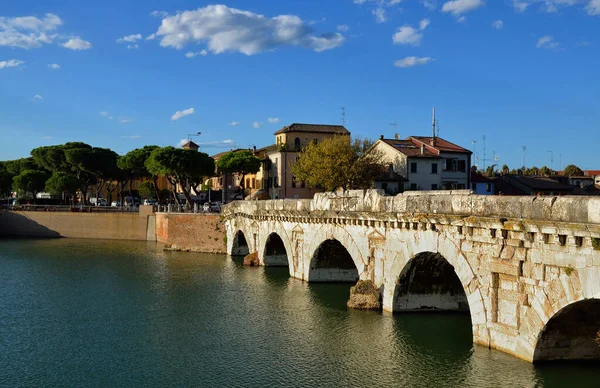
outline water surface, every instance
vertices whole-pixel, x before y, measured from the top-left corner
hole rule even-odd
[[[398,314],[352,311],[345,309],[349,285],[309,284],[289,278],[286,268],[246,268],[222,255],[164,252],[155,243],[73,240],[40,240],[0,241],[0,386],[108,386],[112,387],[191,386],[305,386],[314,387],[355,386],[442,387],[523,387],[600,386],[600,367],[588,365],[552,365],[537,367],[502,353],[472,344],[469,316],[449,314]]]

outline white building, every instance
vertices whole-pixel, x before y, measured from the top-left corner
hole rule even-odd
[[[412,136],[402,141],[397,135],[395,139],[385,139],[382,135],[375,145],[375,149],[382,153],[385,163],[392,164],[395,172],[409,180],[404,186],[408,190],[466,189],[470,188],[470,168],[472,152],[448,141],[438,137],[430,137]]]

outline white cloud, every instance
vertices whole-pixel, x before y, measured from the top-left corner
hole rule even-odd
[[[176,121],[185,116],[190,115],[194,113],[194,108],[191,108],[176,112],[172,115],[171,119],[172,121]]]
[[[585,9],[586,9],[589,15],[598,16],[600,16],[600,0],[590,0]]]
[[[121,138],[130,139],[139,139],[143,137],[140,135],[129,135],[127,136],[121,136]]]
[[[254,127],[252,128],[258,129],[262,127],[263,125],[263,123],[257,122],[253,122],[252,126]]]
[[[165,11],[161,11],[155,10],[150,13],[151,16],[163,18],[168,16],[168,13]]]
[[[0,46],[17,47],[28,49],[41,47],[44,44],[50,44],[57,35],[52,32],[62,25],[62,21],[58,16],[48,12],[42,19],[33,16],[15,17],[0,17]]]
[[[175,146],[177,147],[181,147],[189,141],[188,139],[181,139],[177,145]]]
[[[241,123],[237,121],[232,121],[227,125],[232,126],[237,126]]]
[[[11,67],[18,67],[24,64],[25,63],[24,61],[13,59],[11,59],[7,61],[0,61],[0,69],[8,68]]]
[[[267,121],[269,124],[276,124],[280,122],[280,119],[278,118],[268,118]]]
[[[419,24],[419,29],[414,28],[408,25],[398,28],[396,33],[393,36],[393,43],[396,44],[419,46],[423,37],[422,31],[426,29],[430,23],[430,19],[422,19]]]
[[[435,0],[421,0],[421,4],[426,8],[431,11],[435,10],[437,7],[437,5]]]
[[[119,123],[129,123],[134,121],[133,119],[123,118],[119,118]]]
[[[202,142],[198,143],[199,146],[203,148],[236,148],[235,143],[232,139],[229,139],[220,141],[212,142]]]
[[[502,29],[504,24],[502,20],[497,20],[492,23],[492,27],[498,30]]]
[[[52,136],[42,136],[41,139],[46,140],[51,140],[52,138]]]
[[[34,101],[39,101],[43,100],[43,97],[41,95],[37,94],[33,96],[31,100]]]
[[[560,44],[560,43],[556,42],[553,36],[544,36],[540,38],[539,37],[536,47],[538,48],[551,49],[555,49],[559,48]]]
[[[201,56],[205,56],[209,54],[208,53],[206,50],[202,50],[199,52],[195,52],[189,51],[184,55],[188,58],[192,58],[195,57],[199,55]]]
[[[108,117],[110,114],[108,112],[104,111],[100,112],[99,114],[104,117]]]
[[[51,64],[46,65],[51,69],[60,69],[60,65],[55,63]]]
[[[584,8],[590,16],[600,15],[600,0],[512,0],[512,5],[517,12],[525,12],[531,5],[539,4],[542,11],[550,13],[556,13],[561,8],[579,5],[586,4]]]
[[[236,52],[251,55],[273,50],[283,46],[297,46],[319,51],[331,49],[342,45],[345,39],[340,33],[329,33],[318,35],[314,34],[311,28],[297,16],[291,15],[281,15],[270,18],[262,15],[221,5],[210,5],[196,10],[179,12],[175,15],[164,18],[155,35],[161,38],[160,45],[164,47],[170,47],[178,49],[184,48],[187,44],[205,42],[208,50],[214,54],[220,54],[226,52]]]
[[[90,49],[94,46],[88,41],[84,40],[77,36],[68,40],[66,43],[62,44],[63,47],[73,50],[85,50]]]
[[[137,44],[129,44],[125,47],[128,49],[135,49],[139,48],[139,45]]]
[[[388,20],[385,9],[378,7],[372,11],[372,13],[375,17],[376,22],[379,23],[384,23]]]
[[[459,17],[464,14],[474,10],[484,5],[484,0],[452,0],[446,2],[442,7],[442,12],[448,13],[452,13],[454,16]]]
[[[122,43],[126,42],[133,43],[137,41],[142,39],[142,38],[141,34],[133,34],[131,35],[125,36],[116,40],[117,43]]]
[[[414,67],[415,66],[424,65],[434,60],[433,58],[427,57],[418,57],[413,56],[409,57],[406,57],[402,59],[395,61],[394,64],[395,67],[406,68]]]
[[[457,22],[460,23],[464,23],[466,20],[466,16],[460,16],[459,18],[458,16]]]
[[[154,40],[156,38],[156,34],[153,33],[149,35],[144,39],[149,40]]]
[[[346,32],[350,30],[350,27],[348,25],[344,24],[342,25],[338,25],[337,28],[338,31]]]

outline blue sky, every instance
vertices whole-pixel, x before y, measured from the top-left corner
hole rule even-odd
[[[585,169],[600,169],[597,149],[600,139],[600,0],[328,0],[232,0],[220,4],[203,1],[121,1],[24,0],[3,3],[0,14],[0,161],[27,156],[33,147],[79,140],[123,153],[146,144],[176,145],[190,133],[203,132],[197,140],[210,155],[233,147],[264,146],[274,143],[273,132],[290,122],[340,123],[340,107],[346,107],[347,128],[355,135],[369,138],[431,134],[431,107],[436,105],[441,137],[473,150],[483,158],[482,136],[486,135],[488,159],[495,150],[501,163],[514,167],[522,165],[522,145],[527,145],[526,165],[550,165],[551,149],[554,154],[554,169],[572,162]]]

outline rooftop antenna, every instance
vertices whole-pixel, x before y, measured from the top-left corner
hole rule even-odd
[[[346,124],[346,110],[344,106],[343,106],[339,109],[341,109],[341,117],[340,117],[342,124],[342,126],[345,126]]]
[[[551,155],[551,159],[550,157],[551,164],[550,168],[553,172],[553,163],[554,161],[553,152],[552,150],[548,150],[550,151],[546,151],[549,152]]]
[[[473,152],[475,159],[475,163],[472,164],[476,166],[477,166],[478,156],[477,151],[476,153],[476,148],[477,140],[473,140],[472,142],[473,146]]]
[[[395,122],[390,123],[389,125],[394,127],[394,138],[397,140],[399,140],[400,136],[398,132],[397,131],[397,122],[393,121]]]
[[[486,155],[486,137],[487,136],[483,135],[483,160],[482,158],[483,164],[483,169],[485,172],[486,168],[486,164],[487,160]]]
[[[436,135],[436,128],[435,107],[433,107],[432,112],[432,138],[435,139]]]
[[[523,171],[526,167],[525,162],[525,158],[527,146],[523,145],[522,147],[523,155]]]

